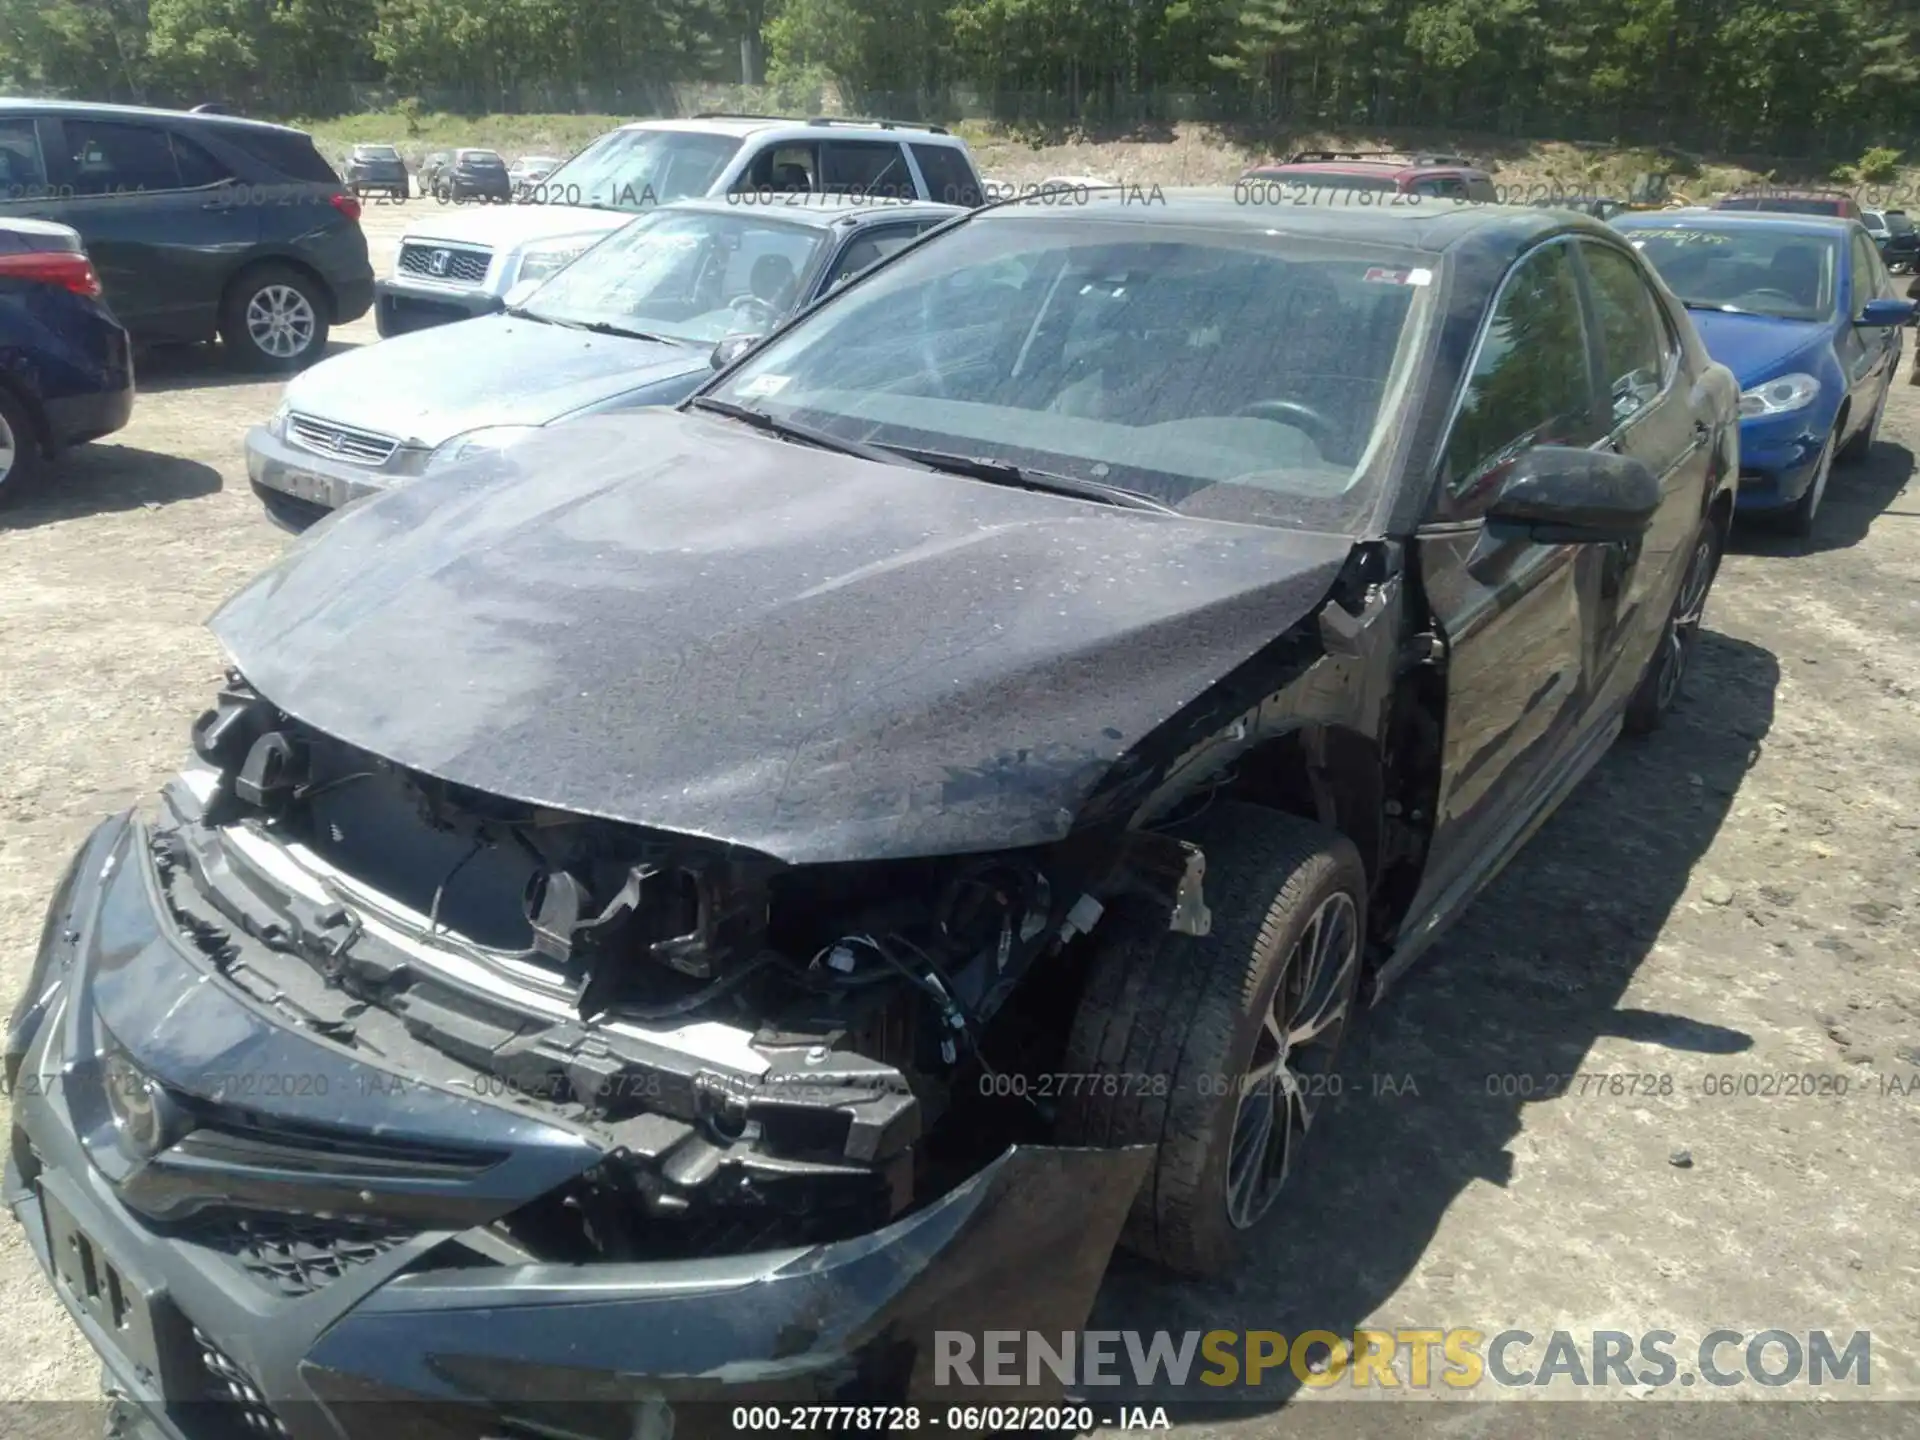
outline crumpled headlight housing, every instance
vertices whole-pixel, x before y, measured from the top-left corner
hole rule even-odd
[[[522,255],[517,273],[517,281],[544,280],[570,263],[594,243],[594,237],[583,237],[577,240],[530,249]]]
[[[1772,379],[1743,391],[1739,401],[1739,413],[1744,418],[1779,415],[1803,409],[1819,396],[1822,387],[1817,377],[1804,373],[1793,373]]]
[[[453,437],[435,449],[427,459],[422,470],[429,472],[486,454],[501,452],[538,431],[542,427],[522,425],[506,425],[480,428]]]

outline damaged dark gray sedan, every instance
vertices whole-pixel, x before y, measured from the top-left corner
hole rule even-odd
[[[569,1401],[566,1434],[660,1437],[728,1427],[733,1403],[938,1400],[931,1332],[1078,1328],[1117,1241],[1186,1273],[1230,1269],[1276,1224],[1349,1024],[1469,901],[1625,728],[1652,730],[1677,696],[1720,554],[1738,473],[1736,391],[1657,279],[1607,226],[1565,213],[1490,207],[1263,207],[1182,195],[991,207],[909,248],[775,334],[679,410],[591,418],[341,510],[214,617],[233,667],[155,817],[104,823],[61,881],[5,1053],[15,1105],[6,1197],[123,1400],[155,1434],[391,1435],[397,1402],[432,1404],[436,1436],[536,1434],[540,1407]]]

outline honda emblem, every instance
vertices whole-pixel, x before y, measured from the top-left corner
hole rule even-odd
[[[445,276],[450,269],[453,257],[451,251],[446,249],[437,249],[432,252],[430,259],[430,265],[431,273],[436,276]]]

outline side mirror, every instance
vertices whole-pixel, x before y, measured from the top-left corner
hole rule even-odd
[[[710,357],[710,368],[715,371],[727,368],[763,338],[756,333],[729,334],[716,343]]]
[[[1513,465],[1487,515],[1489,530],[1503,529],[1544,544],[1588,544],[1632,542],[1645,534],[1663,498],[1659,480],[1644,462],[1615,453],[1545,445],[1523,453]]]
[[[544,282],[538,279],[520,280],[508,290],[504,297],[504,305],[509,309],[521,307],[539,290]]]
[[[1913,299],[1877,298],[1868,301],[1855,323],[1857,326],[1875,328],[1901,326],[1908,324],[1914,319],[1917,307]]]

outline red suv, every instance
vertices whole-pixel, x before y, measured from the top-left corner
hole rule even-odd
[[[1497,203],[1499,196],[1489,173],[1464,157],[1434,154],[1406,154],[1390,151],[1320,151],[1297,152],[1284,163],[1270,163],[1251,167],[1241,176],[1241,181],[1277,181],[1299,186],[1391,192]]]
[[[1726,195],[1713,204],[1715,210],[1737,210],[1817,215],[1862,220],[1862,210],[1852,195],[1842,190],[1805,188],[1753,187]]]

